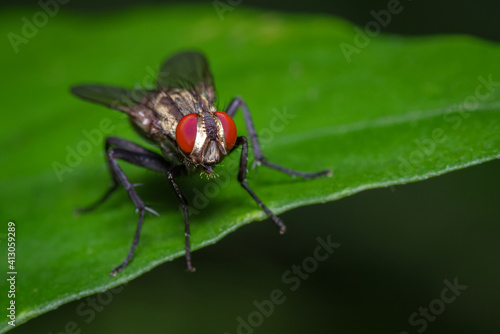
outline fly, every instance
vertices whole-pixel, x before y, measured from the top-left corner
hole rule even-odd
[[[265,159],[262,152],[248,107],[242,98],[237,97],[232,100],[224,112],[217,110],[215,106],[216,98],[213,79],[206,58],[199,52],[184,52],[176,54],[164,62],[159,72],[156,89],[148,90],[127,89],[101,85],[80,85],[72,87],[72,93],[83,99],[98,103],[122,112],[128,116],[133,127],[138,133],[160,149],[161,155],[125,139],[114,137],[107,137],[105,141],[106,160],[112,177],[112,185],[98,201],[86,208],[78,210],[82,212],[91,211],[107,200],[120,185],[124,187],[139,213],[138,223],[133,241],[129,251],[122,263],[109,273],[113,276],[124,269],[131,260],[138,242],[146,211],[157,213],[145,205],[132,184],[118,164],[118,160],[123,160],[136,165],[166,174],[182,205],[185,225],[185,254],[188,271],[195,271],[191,261],[190,240],[190,229],[187,200],[175,180],[179,176],[199,171],[214,176],[214,167],[237,148],[242,146],[238,176],[238,181],[275,224],[282,235],[287,230],[282,221],[267,208],[248,185],[246,181],[248,150],[247,137],[238,135],[233,118],[238,109],[242,110],[249,138],[255,154],[255,163],[264,165],[292,176],[298,176],[308,179],[331,175],[329,170],[311,173],[292,170],[275,164]]]

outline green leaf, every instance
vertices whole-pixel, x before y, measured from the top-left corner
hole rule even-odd
[[[130,245],[137,220],[132,204],[123,189],[95,212],[78,216],[73,214],[73,208],[91,203],[101,195],[110,182],[104,161],[102,142],[105,135],[118,135],[145,145],[130,128],[120,113],[70,97],[69,86],[84,82],[96,82],[125,86],[151,87],[154,73],[163,59],[176,51],[196,48],[206,53],[211,63],[222,109],[235,95],[243,96],[249,106],[266,155],[270,161],[303,171],[333,170],[333,177],[307,181],[291,178],[261,166],[249,172],[248,183],[275,214],[303,205],[338,199],[366,189],[417,181],[500,157],[500,50],[498,46],[466,36],[448,36],[409,38],[382,35],[370,37],[367,45],[359,44],[362,40],[350,24],[330,17],[272,14],[238,8],[225,14],[222,21],[212,6],[138,9],[111,17],[95,18],[60,12],[15,51],[10,49],[1,52],[5,100],[2,108],[1,207],[4,234],[8,220],[16,223],[16,308],[18,324],[69,301],[122,284],[166,261],[183,256],[183,221],[177,198],[163,176],[121,163],[132,182],[145,184],[137,190],[147,204],[160,213],[161,217],[147,216],[138,248],[130,265],[116,277],[109,277],[108,271],[121,262]],[[211,244],[243,225],[267,217],[236,181],[237,155],[227,159],[218,170],[219,178],[207,180],[195,175],[178,181],[191,203],[192,246],[195,250]],[[14,11],[0,22],[0,28],[5,37],[10,31],[21,35],[24,12]],[[240,133],[245,133],[242,117],[239,113],[235,118]],[[1,332],[11,328],[4,317],[0,323]],[[269,233],[278,233],[268,219]],[[1,305],[7,305],[6,294],[2,294]],[[356,51],[346,57],[345,49]]]

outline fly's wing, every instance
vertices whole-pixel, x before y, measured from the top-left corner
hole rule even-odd
[[[147,94],[147,90],[137,89],[126,89],[117,87],[101,85],[79,85],[71,87],[71,92],[75,95],[86,100],[104,105],[116,110],[129,114],[131,108],[141,103]]]
[[[175,89],[194,89],[200,95],[204,96],[212,106],[215,102],[215,92],[212,74],[211,74],[208,63],[204,55],[198,52],[182,52],[175,55],[165,61],[161,67],[158,76],[157,82],[158,88]]]

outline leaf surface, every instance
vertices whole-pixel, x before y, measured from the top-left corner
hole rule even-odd
[[[109,184],[103,153],[103,140],[106,135],[122,136],[144,145],[120,113],[81,101],[68,93],[72,84],[90,82],[135,87],[153,87],[158,67],[165,57],[180,50],[201,49],[209,59],[217,88],[219,108],[223,109],[234,95],[242,96],[250,108],[265,154],[270,161],[302,171],[333,170],[333,177],[307,181],[292,178],[261,166],[249,172],[248,182],[261,199],[277,214],[302,205],[335,200],[367,189],[414,182],[500,157],[500,47],[468,36],[444,36],[413,38],[380,35],[371,39],[369,45],[352,54],[348,63],[341,46],[348,44],[355,48],[355,32],[350,24],[330,17],[271,14],[239,8],[220,19],[212,6],[191,7],[161,7],[127,12],[104,18],[78,16],[62,11],[15,53],[11,48],[0,53],[4,71],[4,104],[2,108],[0,202],[3,223],[12,220],[16,225],[16,288],[17,324],[78,298],[122,284],[163,263],[184,255],[183,219],[176,196],[164,176],[121,163],[132,182],[145,184],[137,190],[146,203],[162,216],[146,216],[139,247],[131,264],[115,278],[108,276],[108,271],[121,262],[129,248],[138,218],[126,193],[122,189],[95,212],[79,216],[72,213],[74,208],[91,203],[101,195]],[[197,249],[212,244],[244,224],[265,219],[265,215],[236,181],[238,155],[227,158],[218,170],[219,178],[207,181],[196,174],[178,181],[191,204],[192,248]],[[13,11],[0,21],[0,29],[6,34],[18,25],[25,12]],[[240,134],[246,133],[242,116],[239,112],[235,118]],[[4,317],[0,323],[1,332],[11,328]],[[278,233],[268,219],[269,233]]]

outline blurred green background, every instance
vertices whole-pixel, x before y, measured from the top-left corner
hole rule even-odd
[[[424,327],[410,325],[408,319],[412,313],[440,298],[445,278],[452,282],[455,277],[468,288],[428,324],[425,333],[500,333],[499,310],[500,293],[498,286],[500,249],[498,239],[500,234],[498,201],[500,160],[489,163],[417,183],[385,189],[367,191],[336,202],[297,209],[280,215],[290,229],[285,236],[278,236],[267,221],[253,223],[234,232],[217,244],[196,252],[196,274],[186,274],[183,258],[161,266],[128,284],[122,290],[94,297],[97,302],[96,311],[92,314],[86,298],[68,304],[18,327],[11,333],[144,333],[238,333],[238,317],[246,319],[257,309],[253,302],[267,300],[274,289],[283,289],[286,299],[258,328],[239,331],[243,333],[302,333],[306,332],[325,333],[415,333]],[[413,1],[410,8],[394,18],[384,32],[413,35],[451,33],[465,33],[500,42],[499,3],[491,1],[456,1],[452,3],[441,1]],[[317,13],[339,16],[361,25],[371,20],[370,10],[385,8],[388,1],[358,1],[333,2],[307,1],[284,2],[276,1],[243,1],[240,6],[258,7],[266,10]],[[312,254],[317,244],[316,238],[329,236],[342,246],[293,292],[282,280],[282,274]],[[64,6],[64,11],[81,12],[101,21],[120,10],[159,5],[160,1],[134,3],[73,0]],[[23,9],[27,16],[39,7],[32,2],[2,3],[2,15],[9,15],[12,6]]]

